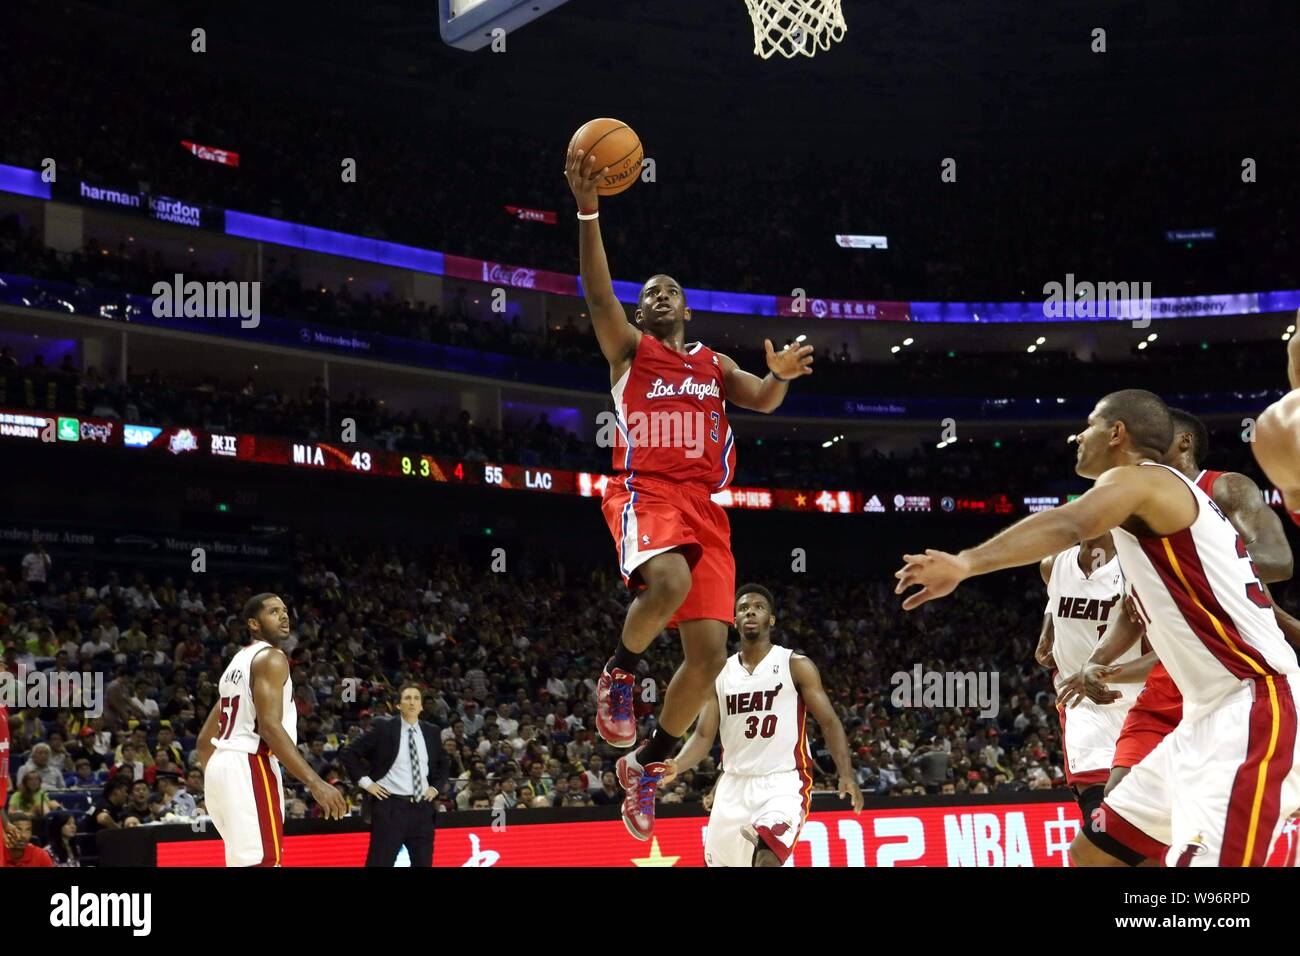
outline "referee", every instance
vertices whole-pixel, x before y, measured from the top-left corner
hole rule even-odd
[[[369,795],[363,805],[363,819],[371,821],[371,836],[366,867],[392,867],[401,846],[406,845],[412,867],[431,867],[437,811],[436,796],[447,789],[448,760],[435,725],[418,719],[423,707],[422,689],[415,683],[404,683],[400,689],[399,716],[375,722],[372,729],[340,752],[339,758],[350,775]]]

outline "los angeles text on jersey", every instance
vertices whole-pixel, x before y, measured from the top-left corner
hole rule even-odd
[[[151,935],[151,893],[131,893],[83,892],[74,884],[68,893],[57,893],[51,896],[50,926],[61,928],[94,927],[129,927],[137,937]]]

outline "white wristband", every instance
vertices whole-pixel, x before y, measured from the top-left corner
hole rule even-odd
[[[588,214],[578,212],[576,217],[580,220],[587,221],[597,219],[599,215],[599,211]]]

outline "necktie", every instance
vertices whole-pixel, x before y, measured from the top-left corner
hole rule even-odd
[[[409,731],[408,738],[409,755],[412,773],[412,796],[418,799],[423,795],[425,789],[422,780],[416,738],[416,728],[412,727]]]

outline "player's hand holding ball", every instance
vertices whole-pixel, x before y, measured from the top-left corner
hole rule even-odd
[[[324,818],[331,820],[341,819],[347,815],[348,811],[347,801],[338,789],[322,780],[311,783],[310,789],[313,797],[322,809]]]
[[[914,585],[920,585],[922,589],[908,596],[902,603],[903,610],[911,610],[929,601],[943,597],[953,592],[962,581],[971,576],[970,561],[960,556],[928,548],[924,554],[903,556],[905,564],[895,575],[899,582],[894,593],[899,596]]]
[[[607,168],[597,168],[595,164],[596,156],[585,152],[571,144],[566,159],[565,175],[580,210],[592,211],[598,209],[598,187],[602,174],[608,171]]]
[[[786,381],[812,374],[812,365],[815,351],[812,345],[800,345],[798,341],[789,344],[779,352],[775,351],[771,339],[764,339],[767,365],[770,371],[778,378]]]

